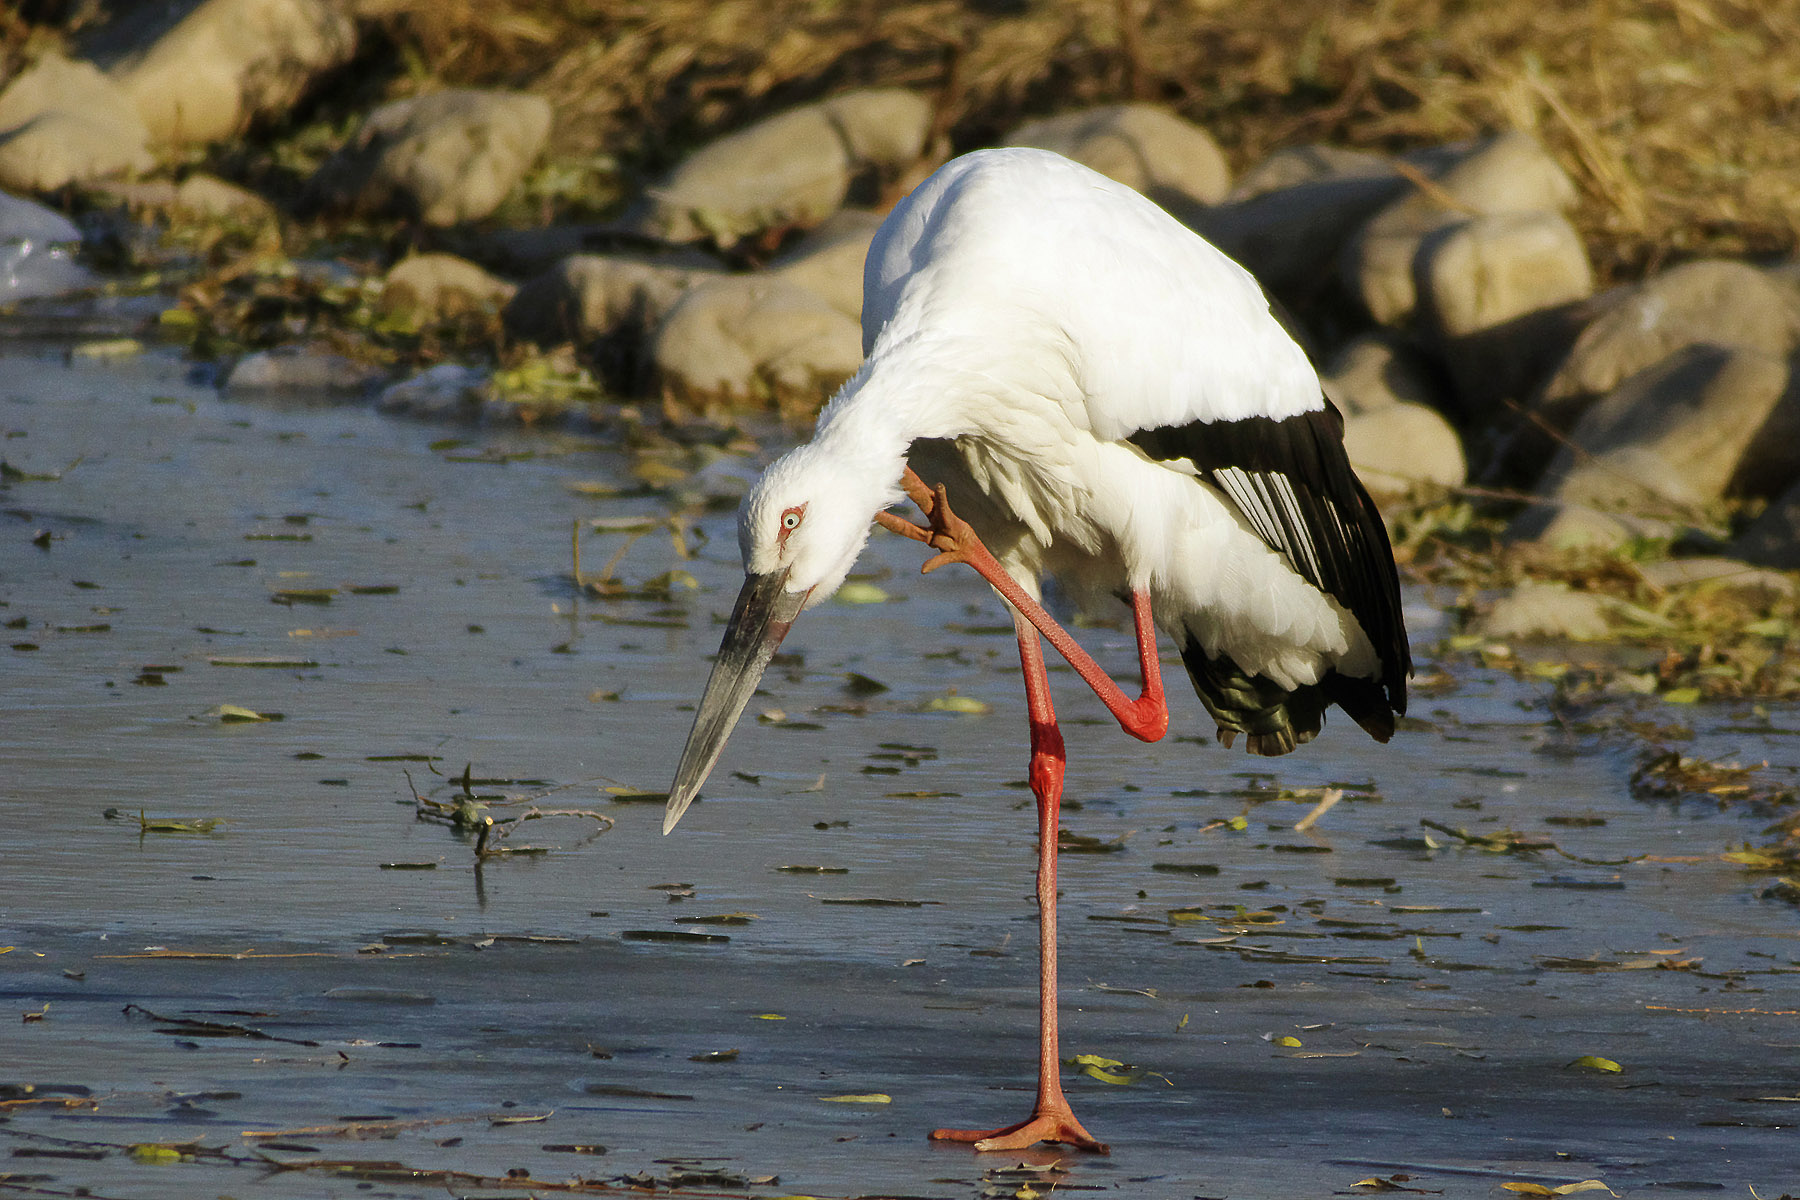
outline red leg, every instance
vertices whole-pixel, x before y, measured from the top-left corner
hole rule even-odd
[[[1060,803],[1065,760],[1063,741],[1056,721],[1037,632],[1022,613],[1015,615],[1030,723],[1031,755],[1028,777],[1037,802],[1039,833],[1039,863],[1037,883],[1040,929],[1040,1051],[1038,1091],[1032,1115],[1018,1124],[991,1131],[940,1129],[931,1134],[932,1139],[970,1142],[980,1151],[1018,1150],[1043,1142],[1062,1143],[1105,1154],[1109,1148],[1092,1137],[1076,1119],[1061,1088],[1057,996],[1057,851]]]
[[[1132,603],[1143,683],[1141,695],[1133,701],[1035,600],[1014,581],[966,523],[951,511],[942,487],[932,492],[908,466],[903,477],[903,487],[933,523],[928,531],[891,513],[880,512],[875,519],[887,529],[925,543],[940,551],[921,568],[925,573],[954,561],[971,565],[1043,635],[1098,696],[1126,732],[1144,741],[1156,741],[1166,733],[1169,719],[1156,650],[1154,625],[1147,595],[1140,591],[1133,592]]]

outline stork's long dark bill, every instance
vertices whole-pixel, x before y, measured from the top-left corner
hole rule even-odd
[[[786,571],[749,575],[737,599],[675,775],[665,810],[663,833],[670,832],[687,809],[717,761],[730,734],[767,667],[810,593],[786,591]]]

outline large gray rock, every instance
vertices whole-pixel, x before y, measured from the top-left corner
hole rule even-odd
[[[378,304],[385,313],[414,325],[485,312],[498,312],[518,291],[517,286],[493,275],[470,261],[444,253],[413,254],[391,267],[384,279]]]
[[[1749,562],[1790,570],[1800,570],[1800,480],[1784,492],[1736,538],[1729,548],[1732,554]]]
[[[1560,214],[1549,210],[1484,214],[1447,228],[1423,243],[1414,262],[1415,286],[1421,308],[1440,343],[1454,344],[1454,340],[1508,322],[1524,314],[1582,299],[1593,293],[1594,278],[1585,249],[1573,226]]]
[[[696,151],[652,190],[629,220],[650,235],[678,242],[710,240],[726,246],[765,229],[817,225],[844,203],[853,178],[867,167],[895,175],[922,155],[933,114],[926,98],[897,88],[851,92],[779,113]]]
[[[167,180],[135,181],[97,184],[91,189],[136,212],[148,212],[168,218],[223,222],[247,226],[275,223],[279,218],[274,205],[253,191],[206,174],[193,174],[178,184]]]
[[[1541,490],[1553,503],[1527,513],[1515,523],[1513,533],[1554,543],[1615,543],[1636,534],[1663,535],[1722,495],[1765,487],[1771,479],[1800,472],[1800,438],[1779,433],[1800,428],[1800,389],[1794,388],[1787,360],[1754,350],[1694,344],[1635,374],[1587,411],[1552,464]]]
[[[94,286],[100,281],[75,259],[82,240],[80,230],[63,215],[34,202],[0,192],[0,306],[35,297],[58,295]]]
[[[1143,194],[1166,207],[1215,204],[1226,197],[1231,185],[1229,167],[1222,152],[1207,130],[1159,106],[1147,104],[1121,104],[1066,113],[1030,122],[1012,132],[1005,144],[1048,149],[1083,164]]]
[[[1390,161],[1379,155],[1327,146],[1303,146],[1277,151],[1242,177],[1225,202],[1214,207],[1177,213],[1275,292],[1314,292],[1326,282],[1346,242],[1376,213],[1409,186]]]
[[[356,47],[356,24],[347,6],[318,0],[207,0],[145,49],[113,65],[111,75],[131,98],[155,142],[177,145],[213,142],[238,135],[257,119],[286,113],[322,74],[349,61]]]
[[[398,213],[437,227],[477,220],[493,212],[525,174],[547,141],[554,112],[542,97],[520,93],[456,89],[391,102],[373,111],[345,148],[320,168],[310,185],[314,198],[324,204],[361,213]]]
[[[768,273],[812,291],[853,319],[860,321],[864,262],[872,239],[881,222],[881,215],[861,210],[842,210],[794,246],[769,262]]]
[[[1527,580],[1499,598],[1474,622],[1473,631],[1484,637],[1502,640],[1526,640],[1549,639],[1591,640],[1604,638],[1609,630],[1607,598],[1598,594],[1572,591],[1565,583]]]
[[[156,165],[147,148],[147,132],[127,94],[94,65],[49,53],[12,80],[0,95],[0,186],[24,190],[50,191],[67,185],[148,171]]]
[[[1527,398],[1575,334],[1578,318],[1573,307],[1593,294],[1594,278],[1582,240],[1565,217],[1550,210],[1481,215],[1447,227],[1423,239],[1414,260],[1419,322],[1454,379],[1459,408],[1468,419],[1483,418],[1498,400]]]
[[[369,390],[384,376],[381,370],[325,350],[302,346],[289,346],[251,353],[236,361],[223,384],[228,392],[239,394],[254,392],[301,392],[355,394]]]
[[[1320,376],[1324,392],[1346,416],[1356,416],[1400,403],[1407,403],[1435,407],[1440,399],[1429,382],[1423,365],[1414,353],[1390,337],[1366,334],[1353,339],[1338,351]]]
[[[854,373],[862,359],[860,323],[814,292],[777,275],[756,274],[728,277],[685,293],[657,332],[651,354],[664,386],[678,393],[706,397],[751,398],[767,392],[807,392],[831,388]]]
[[[1339,269],[1345,281],[1378,323],[1393,326],[1411,317],[1417,301],[1415,261],[1425,239],[1473,217],[1492,214],[1557,211],[1569,207],[1577,196],[1573,183],[1544,148],[1527,134],[1512,132],[1480,143],[1459,159],[1435,172],[1425,171],[1431,186],[1417,186],[1385,207],[1345,249]]]
[[[1423,404],[1397,403],[1345,418],[1344,448],[1361,481],[1376,499],[1404,497],[1418,491],[1462,486],[1467,479],[1467,465],[1459,434],[1439,412]]]
[[[697,282],[718,278],[720,272],[625,255],[575,254],[524,283],[502,314],[510,334],[544,345],[572,342],[580,344],[628,330],[641,336],[659,325],[683,294]]]
[[[1784,357],[1800,346],[1800,298],[1760,270],[1740,262],[1701,259],[1667,270],[1611,297],[1607,309],[1586,326],[1533,402],[1538,414],[1562,429],[1572,426],[1593,399],[1608,392],[1630,376],[1686,346],[1707,343],[1753,349]]]
[[[1433,391],[1414,357],[1388,339],[1365,335],[1350,342],[1320,376],[1324,391],[1345,415],[1345,449],[1354,469],[1377,500],[1403,497],[1423,488],[1455,487],[1467,482],[1467,465],[1459,434],[1433,405]]]
[[[1657,592],[1688,588],[1744,593],[1766,602],[1792,597],[1800,587],[1792,576],[1757,566],[1749,562],[1721,556],[1700,556],[1666,559],[1638,564],[1636,570],[1646,585]]]
[[[387,387],[377,397],[377,409],[385,413],[437,420],[479,421],[494,396],[492,374],[485,369],[449,362],[438,364],[410,378]]]

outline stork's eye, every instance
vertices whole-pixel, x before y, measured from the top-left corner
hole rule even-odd
[[[800,526],[804,515],[804,507],[795,507],[784,511],[781,517],[781,527],[783,532],[790,532]]]

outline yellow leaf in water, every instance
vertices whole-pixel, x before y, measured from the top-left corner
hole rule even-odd
[[[866,1094],[853,1094],[821,1097],[820,1099],[827,1102],[870,1104],[886,1104],[891,1103],[891,1097],[883,1093],[870,1093]]]
[[[787,1020],[785,1016],[774,1013],[764,1013],[762,1014],[756,1014],[755,1019],[774,1021]]]
[[[1290,1036],[1284,1036],[1272,1039],[1272,1044],[1279,1047],[1290,1048],[1299,1048],[1303,1044],[1300,1039]]]
[[[1786,866],[1786,860],[1769,854],[1752,851],[1739,851],[1720,854],[1722,860],[1747,866],[1752,868],[1776,870]]]
[[[133,1144],[129,1149],[133,1158],[142,1163],[163,1165],[179,1163],[183,1156],[181,1151],[173,1147],[156,1144]]]
[[[1697,687],[1682,687],[1669,690],[1663,694],[1663,699],[1667,702],[1673,704],[1695,704],[1701,699],[1701,690]]]
[[[95,340],[79,343],[68,352],[72,358],[97,360],[122,358],[137,355],[143,351],[143,344],[136,339],[127,337]]]
[[[268,716],[247,708],[233,704],[226,703],[218,706],[214,712],[222,722],[264,722],[270,720]]]
[[[1549,1188],[1539,1184],[1519,1181],[1509,1181],[1501,1185],[1503,1189],[1517,1193],[1536,1196],[1552,1196],[1556,1194]]]
[[[925,706],[927,711],[933,711],[969,714],[985,714],[991,710],[991,706],[980,700],[970,697],[952,694],[947,696],[933,697]]]
[[[885,603],[890,596],[881,588],[871,583],[859,581],[853,581],[844,584],[835,595],[835,599],[840,603],[857,605]]]
[[[1610,1073],[1622,1073],[1622,1067],[1618,1062],[1603,1057],[1592,1055],[1585,1055],[1568,1064],[1569,1068],[1584,1069]]]
[[[1142,1071],[1119,1060],[1094,1054],[1078,1054],[1067,1060],[1068,1065],[1076,1067],[1079,1073],[1104,1083],[1119,1086],[1129,1085],[1142,1076]]]

